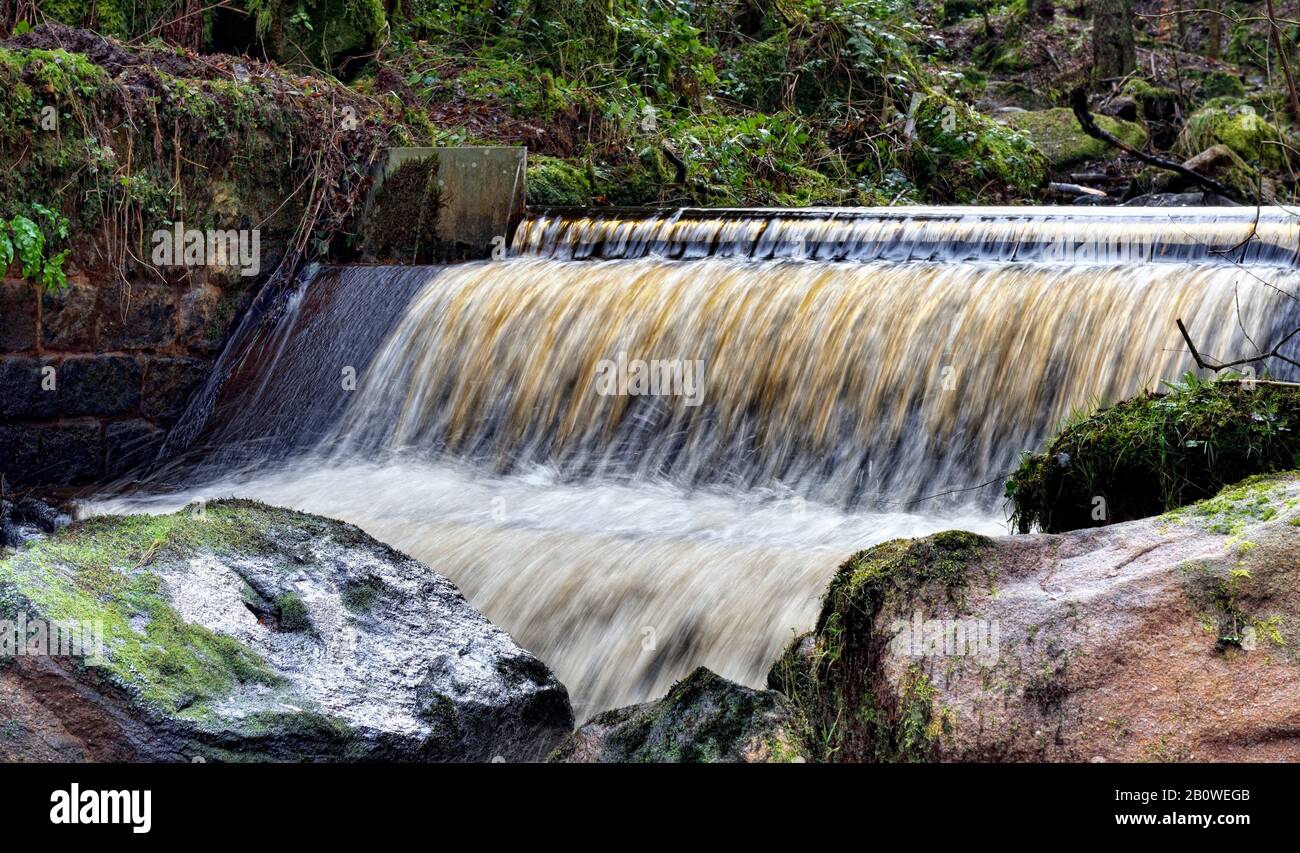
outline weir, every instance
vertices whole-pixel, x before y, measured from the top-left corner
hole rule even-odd
[[[1296,220],[1278,209],[1124,210],[922,208],[838,211],[541,212],[519,225],[509,259],[438,267],[333,267],[314,272],[246,317],[209,384],[174,431],[162,463],[141,481],[92,503],[91,511],[170,510],[198,497],[244,496],[349,520],[453,578],[474,605],[552,667],[572,692],[579,716],[656,696],[698,664],[753,685],[795,630],[807,630],[832,569],[854,551],[883,540],[953,528],[1002,533],[1001,482],[1022,451],[1034,449],[1072,412],[1158,387],[1194,366],[1174,322],[1183,318],[1201,351],[1229,358],[1268,347],[1282,329],[1295,326]],[[702,365],[699,395],[604,393],[596,381],[611,365],[653,360]]]

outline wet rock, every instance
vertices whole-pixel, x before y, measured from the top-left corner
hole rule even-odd
[[[727,680],[702,667],[675,685],[662,700],[605,712],[585,724],[563,742],[548,760],[564,763],[727,762],[761,763],[806,761],[798,717],[786,698],[775,692],[754,690]]]
[[[180,340],[191,352],[216,355],[238,307],[243,302],[211,284],[195,285],[182,293],[180,304]]]
[[[97,479],[102,471],[102,440],[100,426],[96,423],[77,423],[0,425],[0,475],[16,486],[57,485],[81,485]]]
[[[66,416],[114,415],[134,412],[140,406],[141,374],[139,365],[133,357],[102,355],[96,356],[66,358],[57,366],[59,410]]]
[[[115,478],[146,465],[153,461],[166,435],[165,431],[144,420],[134,419],[110,423],[105,430],[105,476]]]
[[[1180,207],[1203,206],[1237,206],[1237,202],[1213,193],[1187,192],[1185,193],[1151,193],[1138,196],[1124,202],[1122,206],[1137,207]]]
[[[175,288],[165,283],[157,282],[136,282],[129,286],[123,284],[99,289],[100,304],[97,310],[101,318],[101,348],[107,350],[154,348],[169,345],[176,340],[178,307]]]
[[[54,506],[38,498],[28,496],[16,499],[0,498],[0,547],[15,548],[41,537],[55,532],[71,522],[70,516]]]
[[[343,523],[245,501],[217,501],[165,516],[98,517],[83,521],[0,559],[0,620],[60,618],[99,627],[102,641],[84,644],[79,655],[17,655],[0,672],[0,704],[13,724],[0,743],[0,760],[271,760],[298,761],[383,760],[442,761],[534,760],[546,756],[573,727],[567,692],[542,664],[472,608],[448,579]]]
[[[1158,517],[1063,534],[989,538],[954,532],[885,543],[854,556],[835,574],[814,632],[792,646],[769,674],[769,686],[789,694],[817,732],[831,732],[823,757],[836,761],[889,760],[998,761],[1300,761],[1300,742],[1294,737],[1300,682],[1300,477],[1292,473],[1252,479],[1211,499]]]
[[[43,345],[50,349],[91,351],[95,348],[95,331],[97,323],[96,303],[98,288],[83,280],[70,278],[67,287],[57,291],[42,293],[41,330]]]
[[[1129,96],[1120,96],[1109,100],[1101,110],[1103,114],[1130,122],[1139,120],[1140,114],[1140,108],[1136,99]]]
[[[35,308],[36,302],[34,286],[24,282],[0,281],[0,351],[10,352],[26,350],[34,347],[36,332]]]
[[[56,392],[42,387],[43,367],[52,366],[52,362],[33,357],[20,356],[0,357],[0,419],[25,420],[39,420],[52,418],[56,415],[58,399]]]
[[[143,385],[141,411],[146,416],[155,419],[166,426],[173,424],[180,416],[194,390],[204,379],[210,366],[208,362],[185,358],[155,358],[147,362]]]

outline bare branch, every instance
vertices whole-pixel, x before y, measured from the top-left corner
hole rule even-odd
[[[1238,194],[1230,188],[1179,163],[1141,151],[1098,126],[1089,109],[1087,102],[1087,94],[1083,87],[1077,87],[1071,94],[1071,106],[1080,125],[1085,133],[1123,151],[1148,164],[1180,174],[1213,192],[1228,198],[1242,201]]]

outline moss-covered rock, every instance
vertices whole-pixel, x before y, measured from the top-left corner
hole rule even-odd
[[[944,197],[960,203],[972,203],[982,198],[1029,195],[1045,181],[1050,159],[1032,137],[1018,128],[1003,126],[947,96],[933,92],[919,102],[914,116],[917,140],[913,150],[918,181],[943,188]]]
[[[33,29],[0,45],[0,162],[8,178],[0,191],[0,215],[9,215],[36,202],[67,217],[66,240],[95,240],[100,248],[80,254],[116,268],[101,271],[106,279],[133,272],[133,258],[151,258],[153,233],[177,223],[196,229],[259,229],[263,272],[269,273],[298,234],[313,233],[308,251],[321,252],[362,200],[367,169],[390,140],[384,137],[397,123],[390,104],[358,94],[327,77],[301,78],[253,60],[214,56],[200,61],[173,50],[124,46],[88,32],[52,25]],[[266,169],[270,162],[283,162],[284,168]]]
[[[539,759],[570,731],[572,717],[565,690],[543,666],[472,609],[448,580],[343,523],[244,501],[229,500],[194,506],[175,514],[95,517],[0,556],[0,625],[88,626],[92,644],[72,653],[8,654],[0,664],[5,695],[21,731],[0,742],[2,758],[46,757],[37,707],[55,708],[56,724],[74,735],[58,756],[65,759],[214,760],[436,760]]]
[[[1113,153],[1108,145],[1084,133],[1072,111],[1066,107],[1008,114],[1002,119],[1025,134],[1045,154],[1051,169],[1062,169],[1082,162],[1104,158]],[[1140,148],[1145,144],[1147,136],[1145,129],[1140,124],[1104,116],[1096,116],[1099,126],[1131,145]]]
[[[1197,97],[1203,102],[1222,97],[1241,98],[1245,96],[1245,87],[1239,76],[1222,70],[1213,70],[1204,76],[1197,87]]]
[[[884,543],[850,558],[832,581],[815,631],[794,641],[769,675],[769,686],[787,693],[808,717],[810,749],[830,760],[1044,761],[1285,761],[1300,758],[1294,739],[1279,736],[1300,700],[1300,474],[1282,473],[1234,484],[1212,499],[1154,518],[1051,536],[979,537],[951,532],[924,539]]]
[[[1287,385],[1230,381],[1205,383],[1190,377],[1163,393],[1149,393],[1101,410],[1066,426],[1041,452],[1026,456],[1008,480],[1007,491],[1013,507],[1013,520],[1020,531],[1058,532],[1147,517],[1214,495],[1225,486],[1250,475],[1300,468],[1300,389]]]
[[[856,554],[839,567],[828,588],[814,632],[795,640],[768,674],[768,686],[790,697],[805,719],[807,745],[821,761],[920,761],[935,757],[948,722],[943,708],[933,702],[934,691],[926,672],[904,672],[897,684],[886,684],[889,676],[879,665],[892,636],[884,626],[896,617],[908,618],[914,608],[944,605],[962,613],[968,588],[988,581],[979,561],[991,543],[985,536],[959,531],[950,531],[915,540],[891,540]]]
[[[802,724],[797,713],[782,695],[768,691],[757,691],[727,680],[702,667],[672,687],[663,699],[645,704],[608,711],[587,722],[557,748],[548,761],[563,763],[715,763],[719,762],[780,763],[807,761]]]
[[[1176,153],[1189,157],[1215,145],[1222,144],[1230,148],[1248,163],[1269,171],[1279,171],[1284,169],[1288,160],[1287,146],[1295,144],[1292,136],[1267,120],[1252,107],[1245,105],[1221,105],[1202,108],[1189,116],[1175,146]]]

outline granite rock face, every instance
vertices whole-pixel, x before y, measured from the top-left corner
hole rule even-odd
[[[573,728],[567,691],[541,663],[471,607],[452,583],[428,567],[377,542],[352,525],[245,501],[201,504],[168,516],[95,517],[0,556],[0,626],[12,629],[0,642],[0,691],[0,760],[96,760],[443,761],[540,760]],[[40,624],[82,640],[81,646],[44,649],[31,631]],[[13,627],[28,625],[27,644],[19,654]]]

